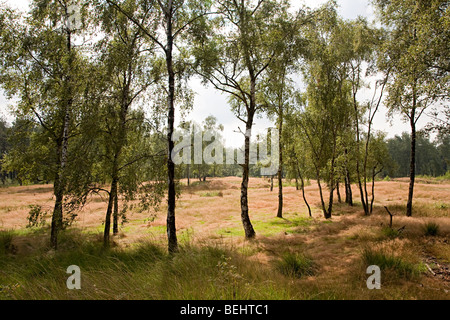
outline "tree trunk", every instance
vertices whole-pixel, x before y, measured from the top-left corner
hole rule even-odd
[[[275,177],[271,176],[270,181],[270,192],[273,192],[273,182],[274,178]]]
[[[368,131],[365,149],[364,164],[363,163],[364,177],[364,186],[365,202],[365,206],[366,210],[365,213],[366,215],[370,215],[371,213],[369,205],[369,201],[367,185],[367,165],[369,149],[369,145],[371,134],[371,123],[369,123]]]
[[[342,200],[339,187],[340,187],[339,180],[336,184],[336,190],[339,204],[340,203],[342,203]]]
[[[190,186],[190,166],[188,163],[187,168],[187,185]]]
[[[54,189],[55,201],[51,224],[51,236],[50,241],[51,247],[55,250],[57,250],[58,244],[58,234],[62,227],[63,203],[64,193],[61,180],[58,173],[54,182]]]
[[[359,189],[360,193],[361,202],[364,210],[365,215],[368,215],[368,206],[365,200],[362,182],[361,180],[360,163],[360,133],[359,124],[358,105],[356,101],[356,94],[354,91],[353,96],[355,115],[356,128],[357,134],[356,132],[357,138],[357,150],[356,165],[356,169],[358,184]],[[366,176],[366,172],[364,172],[364,177]]]
[[[375,195],[375,179],[377,174],[376,169],[376,167],[374,167],[372,173],[372,191],[370,207],[369,214],[372,215],[373,211],[373,207]]]
[[[363,191],[363,186],[360,176],[358,179],[358,185],[360,192],[361,201],[365,215],[368,215],[367,205],[365,201],[364,190]]]
[[[330,219],[332,216],[332,212],[334,197],[334,183],[331,187],[330,185],[329,200],[328,208],[327,210],[325,216],[324,214],[325,219]]]
[[[278,190],[278,206],[277,217],[279,218],[283,218],[283,197],[282,174],[281,170],[279,170],[278,175],[278,185],[279,183]]]
[[[281,104],[280,103],[279,110],[279,137],[278,141],[279,145],[279,157],[278,178],[278,206],[277,217],[282,219],[283,215],[283,189],[282,178],[283,164],[282,166],[283,160],[283,154],[282,156],[283,149],[281,138],[282,138],[283,122],[283,109]]]
[[[415,109],[414,107],[411,113],[411,122],[410,120],[411,128],[411,148],[410,171],[410,180],[408,198],[406,215],[409,217],[413,216],[412,215],[412,206],[414,189],[415,179],[415,171],[416,165],[415,165],[416,143],[416,136],[415,113]]]
[[[103,243],[104,247],[107,248],[110,246],[110,237],[111,221],[111,217],[113,212],[114,200],[114,196],[117,192],[117,183],[118,185],[117,179],[113,179],[109,195],[109,199],[108,204],[105,220],[104,234]]]
[[[63,226],[63,205],[66,182],[65,181],[65,172],[68,156],[69,130],[71,117],[70,116],[70,112],[73,103],[71,83],[72,80],[70,74],[68,74],[64,82],[64,111],[63,124],[61,132],[61,137],[57,144],[58,146],[58,166],[54,184],[55,205],[52,217],[50,243],[52,248],[56,250],[58,242],[58,234]],[[67,34],[67,53],[69,56],[68,62],[70,67],[73,64],[71,40],[71,35],[69,31]],[[68,73],[72,71],[69,69]]]
[[[306,198],[305,189],[305,185],[304,180],[299,168],[297,166],[298,174],[301,180],[301,184],[302,196],[305,203],[308,209],[309,215],[311,218],[312,216],[312,214],[310,206]]]
[[[104,247],[109,247],[110,241],[111,217],[113,215],[113,234],[118,234],[118,192],[119,174],[118,161],[121,147],[119,147],[115,154],[113,162],[112,175],[112,181],[111,188],[109,194],[109,198],[106,216],[105,220],[104,239]]]
[[[174,253],[178,251],[178,244],[176,232],[176,223],[175,214],[176,200],[175,177],[175,165],[172,159],[172,152],[174,148],[174,144],[172,137],[174,131],[175,115],[175,74],[173,66],[173,46],[174,42],[173,33],[173,6],[170,0],[167,8],[166,19],[167,24],[166,31],[167,38],[166,57],[168,76],[168,84],[169,88],[168,101],[168,131],[167,135],[168,141],[168,159],[167,163],[168,169],[168,198],[167,225],[168,249],[170,253]]]
[[[114,198],[113,197],[114,201],[113,218],[113,234],[116,235],[119,233],[119,226],[118,228],[119,222],[119,218],[118,199],[118,186],[115,191]]]
[[[131,82],[131,70],[129,70],[129,78],[127,83],[124,88],[123,93],[121,109],[120,118],[119,137],[117,147],[115,154],[114,159],[112,174],[112,179],[116,181],[116,188],[114,189],[114,193],[110,195],[113,199],[114,204],[113,215],[113,234],[116,235],[119,233],[118,222],[119,217],[118,208],[118,196],[119,174],[119,163],[123,149],[126,144],[127,136],[127,119],[130,103],[129,93]]]
[[[367,173],[364,174],[364,190],[365,200],[366,212],[367,210],[366,215],[370,215],[369,204],[369,199],[367,185]],[[365,172],[367,171],[367,168],[365,168]]]
[[[330,188],[329,199],[328,209],[325,215],[325,219],[330,219],[332,216],[333,201],[334,195],[334,190],[336,185],[335,178],[335,171],[336,151],[336,140],[333,147],[333,156],[331,162],[330,176],[329,187]]]
[[[249,165],[250,137],[246,135],[245,140],[245,162],[243,166],[243,177],[241,187],[241,195],[240,199],[241,205],[241,218],[243,225],[245,233],[245,238],[250,239],[255,238],[256,234],[254,230],[249,217],[248,198],[249,171]],[[248,128],[251,129],[251,125],[247,125]]]
[[[351,180],[349,171],[346,168],[345,186],[346,195],[346,199],[345,201],[348,205],[353,206],[353,201],[351,185]]]
[[[250,239],[255,238],[256,234],[254,230],[249,217],[248,196],[249,172],[250,153],[251,131],[252,130],[254,114],[253,115],[252,110],[255,110],[256,104],[255,106],[256,96],[255,100],[251,101],[252,106],[250,108],[251,112],[249,112],[246,125],[245,144],[245,158],[243,168],[243,177],[241,187],[241,195],[240,199],[241,205],[241,218],[243,225],[246,239]],[[254,82],[251,87],[254,88]],[[252,92],[255,93],[255,92],[252,88]]]
[[[325,218],[327,218],[327,211],[325,205],[324,199],[323,196],[323,192],[320,180],[320,173],[316,168],[316,176],[319,189],[320,198],[321,202],[321,207]]]

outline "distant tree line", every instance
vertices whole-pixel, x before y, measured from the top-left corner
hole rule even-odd
[[[418,175],[424,175],[433,177],[444,176],[450,169],[450,134],[439,134],[433,142],[423,134],[420,134],[417,139],[416,162],[416,171]],[[393,167],[384,171],[384,175],[396,178],[399,177],[408,177],[408,165],[410,161],[409,150],[411,143],[411,137],[407,132],[386,141],[389,154],[393,161]]]

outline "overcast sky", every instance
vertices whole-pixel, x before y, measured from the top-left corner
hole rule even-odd
[[[226,102],[227,96],[220,93],[211,87],[204,88],[199,81],[194,80],[191,85],[193,90],[197,93],[195,98],[194,109],[191,114],[187,116],[186,120],[193,120],[200,123],[209,115],[214,115],[218,120],[218,122],[224,125],[224,136],[227,146],[240,146],[243,142],[243,138],[241,134],[235,133],[239,127],[243,128],[243,123],[236,119]],[[374,18],[373,11],[369,0],[337,0],[339,7],[339,13],[346,19],[353,19],[359,16],[367,17],[371,22]],[[374,126],[376,130],[384,131],[391,137],[398,135],[405,131],[409,133],[409,125],[401,120],[400,116],[395,117],[391,124],[386,118],[385,114],[386,110],[382,108],[375,120]],[[290,0],[295,8],[305,4],[310,7],[315,8],[326,2],[326,0]],[[0,115],[11,121],[12,118],[7,109],[8,102],[0,90]],[[265,116],[261,119],[255,119],[255,132],[261,132],[273,125]],[[12,6],[21,10],[27,10],[29,0],[7,0],[6,2]],[[423,126],[429,121],[425,115],[419,123],[419,127]],[[367,100],[371,98],[370,92],[361,95],[360,99]],[[177,124],[180,120],[179,114],[177,118]]]

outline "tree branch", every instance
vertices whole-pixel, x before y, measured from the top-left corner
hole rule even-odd
[[[145,35],[146,35],[153,41],[157,44],[165,51],[166,51],[166,47],[153,35],[138,21],[130,14],[128,13],[124,10],[114,1],[110,0],[106,0],[110,5],[114,6],[117,10],[123,14],[138,27],[143,31]]]

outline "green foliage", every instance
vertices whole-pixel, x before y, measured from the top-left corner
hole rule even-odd
[[[42,227],[46,224],[47,212],[42,210],[42,207],[39,205],[30,205],[30,210],[27,217],[28,223],[27,228]]]
[[[331,1],[314,11],[300,11],[295,15],[289,12],[289,1],[175,1],[73,1],[82,8],[82,26],[76,31],[66,25],[67,13],[64,2],[45,0],[34,0],[26,18],[2,4],[0,10],[0,85],[9,98],[16,98],[14,109],[16,119],[11,127],[0,121],[0,177],[5,184],[5,172],[12,172],[20,183],[53,183],[57,210],[64,210],[63,224],[69,226],[92,192],[108,192],[111,199],[120,199],[121,207],[117,210],[123,222],[127,221],[127,211],[136,209],[133,200],[139,200],[139,210],[159,209],[168,187],[167,176],[173,177],[167,165],[167,132],[174,120],[169,111],[178,108],[184,117],[192,107],[194,95],[187,85],[190,77],[196,72],[207,82],[228,95],[230,107],[238,118],[251,128],[257,115],[265,111],[270,119],[276,117],[283,151],[283,173],[287,178],[316,179],[321,187],[321,206],[326,216],[331,215],[335,185],[344,181],[375,181],[381,170],[393,177],[407,176],[411,139],[406,134],[387,141],[385,135],[370,131],[377,104],[357,101],[357,93],[369,86],[363,81],[365,65],[370,76],[380,71],[388,75],[386,103],[391,112],[401,112],[414,123],[434,102],[446,102],[448,98],[448,7],[445,1],[375,0],[379,17],[388,30],[376,30],[363,18],[347,21],[339,17],[336,2]],[[416,165],[418,174],[448,178],[450,138],[443,130],[433,143],[423,134],[417,138]],[[176,167],[177,178],[194,175],[200,178],[224,175],[243,175],[239,165],[226,166],[204,163],[194,166]],[[40,206],[32,206],[28,217],[29,227],[41,226],[45,221],[45,214]],[[210,115],[203,123],[202,133],[215,132],[219,141],[223,127]],[[293,75],[303,73],[306,87],[302,93],[295,90]],[[325,182],[330,192],[327,210],[320,182]],[[79,41],[83,36],[101,35],[94,43]],[[244,167],[253,177],[262,167],[258,165]],[[224,196],[220,191],[200,194],[206,197]],[[375,94],[385,83],[379,81],[375,84]],[[213,6],[218,12],[208,14]],[[202,144],[202,151],[212,151]],[[362,127],[369,127],[366,135]]]
[[[4,173],[6,170],[4,169],[3,160],[4,156],[7,152],[9,148],[8,138],[10,131],[8,124],[0,117],[0,177],[2,181],[3,184],[5,184],[6,177],[5,177]]]
[[[29,18],[21,19],[12,11],[2,9],[1,13],[8,23],[1,31],[0,69],[2,75],[0,83],[9,97],[16,95],[18,100],[15,110],[16,120],[9,132],[10,147],[2,162],[2,167],[15,173],[22,183],[54,183],[56,202],[54,215],[62,216],[62,227],[69,226],[92,193],[104,190],[103,185],[114,180],[119,181],[119,193],[126,202],[139,197],[144,208],[159,207],[164,189],[164,156],[162,152],[166,147],[160,136],[139,107],[145,100],[151,86],[161,78],[161,66],[154,55],[153,44],[148,42],[140,28],[129,22],[125,16],[105,4],[89,7],[93,4],[81,0],[74,3],[81,8],[82,27],[74,31],[65,24],[67,18],[63,2],[45,1],[32,1]],[[75,45],[81,32],[85,36],[99,29],[103,30],[102,38],[93,43],[83,42],[79,45]],[[128,1],[123,5],[140,13],[139,20],[150,17],[141,12],[137,1]],[[30,214],[30,225],[39,225],[39,210],[35,207]],[[154,183],[143,185],[151,179]]]
[[[334,190],[338,181],[342,181],[351,167],[350,160],[359,161],[359,155],[357,151],[358,141],[353,141],[361,123],[356,126],[355,121],[355,112],[359,114],[364,112],[363,108],[355,101],[357,90],[362,87],[361,76],[361,67],[364,62],[369,62],[372,49],[368,44],[376,38],[373,31],[367,26],[367,22],[360,20],[352,24],[346,22],[339,17],[334,2],[329,2],[316,11],[312,23],[305,28],[306,35],[308,42],[308,53],[306,61],[302,69],[306,88],[306,92],[297,96],[297,118],[295,122],[305,141],[303,149],[307,152],[309,162],[313,165],[312,176],[319,182],[324,181],[330,190],[328,204],[325,203],[323,192],[320,193],[322,211],[326,217],[331,217]]]
[[[432,141],[424,135],[419,135],[417,138],[416,155],[416,169],[417,177],[423,176],[440,177],[444,179],[447,171],[449,158],[448,160],[447,150],[450,145],[450,141],[448,136],[443,137],[439,140]],[[393,177],[405,177],[409,176],[409,168],[410,154],[409,150],[411,146],[411,139],[409,133],[403,133],[402,135],[386,140],[388,152],[393,161],[393,164],[389,166],[392,168],[390,175]]]
[[[11,140],[11,147],[5,160],[6,165],[10,171],[15,171],[21,182],[53,182],[55,198],[52,229],[52,245],[56,248],[58,231],[71,224],[76,215],[75,211],[84,203],[87,186],[90,182],[93,149],[89,149],[93,140],[90,131],[98,121],[93,112],[97,107],[95,99],[90,91],[94,77],[89,77],[92,65],[86,54],[87,44],[75,45],[76,39],[86,24],[77,29],[68,24],[68,11],[65,3],[47,0],[39,1],[30,2],[30,10],[25,20],[14,12],[7,17],[8,28],[3,28],[0,37],[0,69],[1,77],[0,84],[10,98],[14,97],[17,101],[14,106],[16,121],[12,129]],[[86,2],[80,0],[72,3],[81,7],[85,13]]]
[[[449,99],[448,92],[448,77],[447,72],[443,72],[447,66],[441,56],[448,55],[449,51],[447,43],[449,38],[448,28],[445,27],[449,18],[446,1],[436,0],[423,2],[398,0],[390,1],[378,0],[374,2],[382,23],[386,25],[390,30],[385,42],[380,49],[380,66],[392,74],[388,86],[388,97],[386,103],[391,110],[400,112],[412,121],[417,122],[424,110],[437,101],[443,99]]]
[[[444,175],[439,178],[442,178],[442,180],[450,180],[450,170],[448,170],[445,175]]]
[[[217,151],[223,151],[225,147],[225,143],[222,135],[224,128],[222,124],[219,124],[217,118],[211,115],[205,118],[201,125],[193,121],[184,122],[180,124],[180,130],[175,133],[180,133],[183,138],[183,142],[179,142],[180,146],[187,143],[190,148],[191,155],[183,154],[189,150],[185,147],[181,153],[181,149],[177,155],[183,163],[178,166],[178,178],[184,178],[197,178],[200,182],[205,181],[209,177],[232,176],[231,172],[234,168],[228,168],[228,165],[224,165],[226,158],[226,153],[221,154]],[[196,142],[194,137],[203,136],[202,142]],[[201,162],[196,157],[197,152],[203,156]],[[190,184],[195,183],[198,181],[191,181]]]
[[[54,173],[51,168],[55,162],[55,158],[51,150],[53,145],[41,128],[27,118],[17,117],[10,130],[8,138],[9,146],[9,150],[5,155],[3,161],[3,167],[8,171],[15,172],[18,179],[23,183],[35,183],[41,181],[50,181],[54,179]]]

